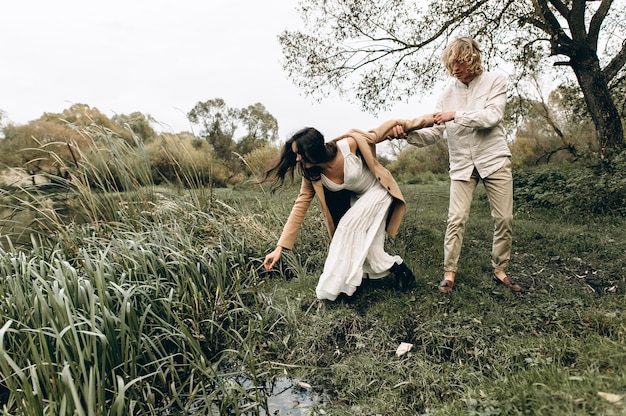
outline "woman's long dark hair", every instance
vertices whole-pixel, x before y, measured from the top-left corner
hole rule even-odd
[[[296,166],[303,177],[309,180],[314,181],[320,180],[322,169],[318,166],[314,166],[308,169],[304,167],[304,163],[296,163],[296,153],[293,152],[292,144],[295,142],[299,153],[302,158],[302,162],[317,163],[322,163],[333,159],[337,153],[337,147],[335,142],[325,143],[323,135],[319,131],[314,128],[307,127],[295,133],[283,146],[278,160],[274,165],[266,171],[262,183],[270,180],[275,181],[272,192],[283,185],[286,176],[289,176],[293,182]]]

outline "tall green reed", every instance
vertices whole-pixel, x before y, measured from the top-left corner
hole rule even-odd
[[[0,398],[5,414],[141,414],[177,410],[201,414],[258,414],[267,408],[262,383],[271,364],[263,359],[262,335],[286,323],[283,311],[269,304],[256,288],[262,283],[248,241],[260,241],[263,230],[259,217],[243,215],[236,210],[212,200],[205,202],[206,189],[194,190],[192,175],[186,191],[155,187],[151,181],[149,161],[139,143],[127,143],[103,128],[93,127],[82,132],[93,140],[94,146],[88,153],[72,147],[73,159],[66,161],[52,154],[68,173],[68,178],[55,178],[52,187],[19,189],[13,196],[15,209],[28,208],[37,214],[29,247],[16,248],[10,243],[0,256],[0,302]],[[51,198],[71,203],[74,216],[65,216],[39,202]]]

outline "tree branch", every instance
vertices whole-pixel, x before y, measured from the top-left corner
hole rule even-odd
[[[622,44],[622,48],[613,58],[609,63],[602,71],[607,83],[615,77],[618,73],[626,64],[626,39]]]
[[[545,22],[541,20],[529,17],[525,17],[523,20],[524,23],[528,23],[536,27],[541,30],[547,34],[552,34],[551,27]]]
[[[572,8],[567,19],[570,29],[572,38],[574,39],[587,41],[587,35],[585,21],[585,16],[586,0],[572,0]]]
[[[567,19],[570,12],[571,11],[567,8],[566,4],[559,0],[549,0],[550,4],[552,4],[555,9],[564,17]],[[574,0],[574,2],[576,1],[578,0]]]
[[[589,42],[593,45],[594,49],[597,48],[599,34],[602,24],[608,13],[612,4],[613,0],[602,0],[601,4],[594,15],[593,15],[589,25]]]
[[[369,47],[362,47],[345,52],[340,53],[333,56],[349,55],[343,58],[343,64],[339,65],[333,72],[339,74],[344,71],[353,72],[394,54],[409,50],[419,51],[423,47],[431,43],[449,30],[451,26],[457,26],[471,15],[489,0],[482,0],[478,2],[473,3],[471,7],[461,12],[441,25],[439,30],[426,39],[416,44],[410,44],[396,37],[376,37],[372,34],[366,32],[352,20],[341,19],[338,15],[332,13],[328,13],[335,21],[344,23],[351,27],[354,31],[363,37],[374,43],[382,43],[389,42],[393,44],[400,45],[400,47],[385,46],[373,45]],[[356,56],[359,52],[366,55],[351,65],[350,60]],[[411,54],[407,52],[402,59]],[[395,66],[396,69],[399,65],[399,61]],[[337,79],[341,76],[337,74]]]
[[[551,35],[551,46],[553,55],[563,54],[569,56],[573,55],[572,43],[572,39],[565,33],[557,19],[551,11],[546,0],[532,0],[536,10],[536,12],[544,21],[548,26],[548,30],[542,29]],[[555,7],[564,18],[568,18],[569,11],[562,2],[555,0],[549,0],[551,4]]]

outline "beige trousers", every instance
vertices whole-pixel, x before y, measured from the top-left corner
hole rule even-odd
[[[486,178],[481,178],[475,168],[469,181],[452,180],[450,187],[450,197],[447,227],[444,242],[444,270],[456,272],[466,226],[470,211],[474,191],[479,181],[482,179],[491,208],[491,214],[494,224],[494,230],[492,246],[492,267],[499,269],[505,269],[510,259],[512,240],[513,194],[513,183],[510,159],[507,159],[504,165],[498,170]]]

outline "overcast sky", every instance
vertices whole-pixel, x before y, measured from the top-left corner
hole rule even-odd
[[[161,125],[156,130],[176,133],[191,130],[186,115],[197,102],[222,97],[230,107],[241,108],[259,102],[278,120],[281,140],[301,127],[314,126],[331,138],[353,128],[368,129],[387,118],[410,118],[433,110],[433,101],[412,99],[409,104],[399,104],[390,111],[376,116],[362,112],[357,104],[330,99],[317,103],[302,94],[287,78],[281,66],[281,50],[276,37],[285,29],[296,29],[302,23],[291,0],[110,0],[104,1],[70,0],[2,0],[0,4],[0,107],[8,120],[20,125],[38,118],[45,112],[58,113],[76,103],[86,104],[108,115],[127,114],[137,111],[151,116]]]

